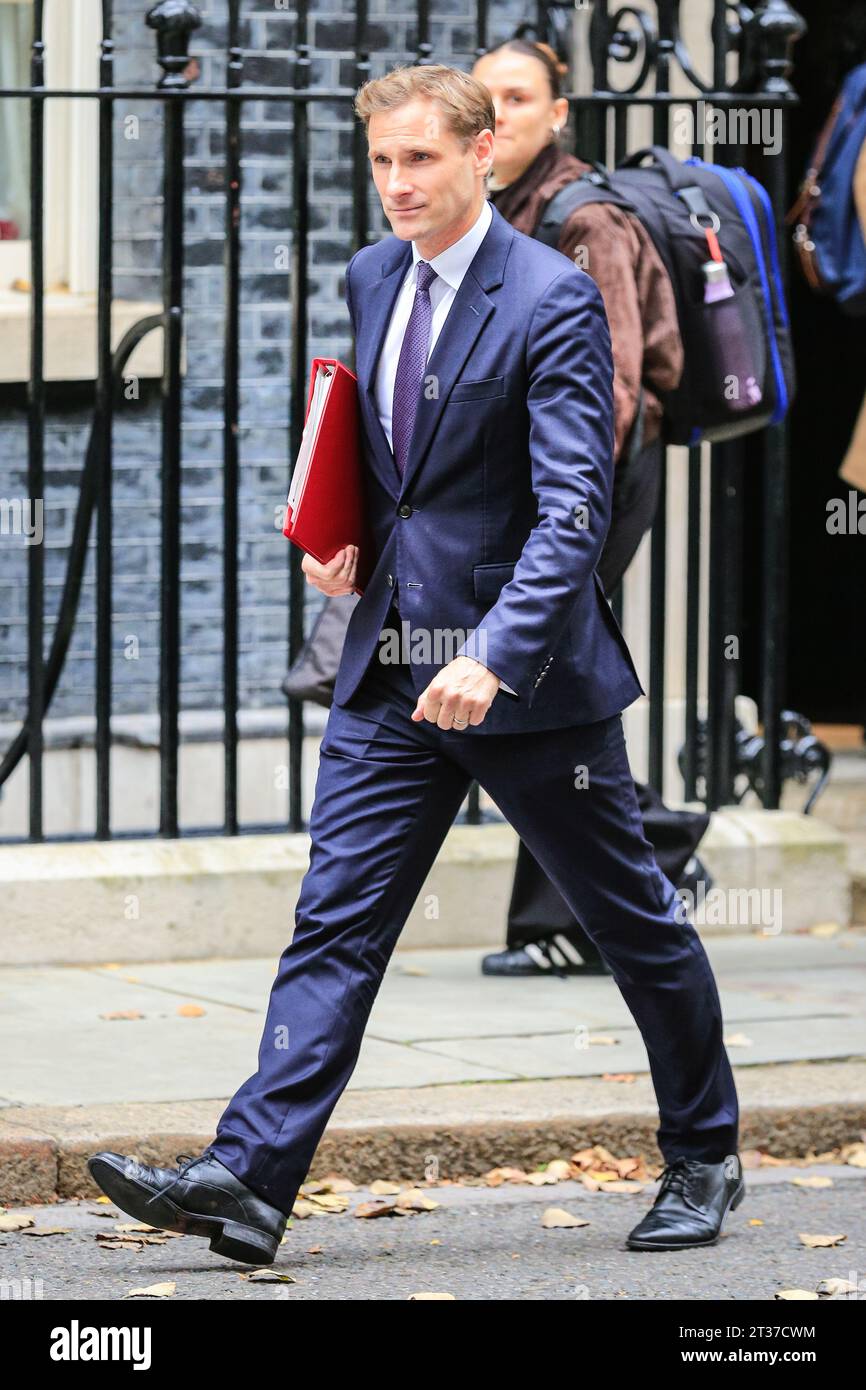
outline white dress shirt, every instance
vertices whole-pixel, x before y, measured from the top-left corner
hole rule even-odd
[[[491,204],[486,198],[478,217],[472,227],[460,238],[427,262],[436,273],[437,278],[431,283],[429,290],[432,312],[430,340],[427,355],[428,360],[442,329],[460,284],[488,230],[492,217]],[[375,393],[378,415],[392,451],[392,406],[397,365],[404,335],[415,299],[418,261],[422,258],[413,239],[412,245],[412,262],[400,290],[391,316],[377,370]],[[516,694],[504,681],[500,680],[500,687]]]

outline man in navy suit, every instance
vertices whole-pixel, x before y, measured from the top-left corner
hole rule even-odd
[[[270,1262],[331,1112],[355,1068],[367,1019],[398,936],[473,779],[489,792],[596,942],[642,1034],[659,1106],[658,1142],[666,1163],[655,1204],[627,1238],[631,1249],[670,1249],[712,1243],[745,1192],[737,1149],[738,1108],[716,985],[703,947],[643,834],[620,713],[644,692],[595,570],[610,521],[613,468],[612,358],[602,298],[593,280],[557,252],[514,230],[485,198],[485,181],[492,164],[495,118],[488,89],[454,68],[401,68],[362,87],[355,107],[366,124],[373,177],[394,234],[355,253],[346,272],[346,298],[354,330],[375,567],[349,624],[320,759],[310,826],[311,861],[298,898],[294,938],[279,960],[255,1072],[228,1102],[212,1145],[175,1171],[146,1167],[114,1153],[90,1159],[92,1175],[120,1207],[154,1224],[211,1237],[211,1250],[255,1263]],[[304,556],[306,579],[327,595],[352,592],[358,555],[348,546],[326,566]]]

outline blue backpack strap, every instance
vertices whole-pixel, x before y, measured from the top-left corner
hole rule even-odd
[[[741,173],[751,184],[762,205],[767,223],[772,275],[776,290],[779,313],[785,328],[789,328],[789,321],[782,277],[778,257],[777,241],[774,230],[775,220],[768,192],[761,183],[744,169],[738,168],[737,172]]]
[[[730,193],[749,234],[754,249],[759,272],[766,313],[766,323],[776,390],[776,397],[771,423],[779,423],[784,417],[789,406],[788,391],[780,356],[775,329],[775,317],[773,300],[760,230],[752,203],[737,173],[733,170],[720,165],[708,164],[693,158],[684,162],[688,164],[698,164],[721,179]]]

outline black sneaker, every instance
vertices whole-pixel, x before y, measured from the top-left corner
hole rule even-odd
[[[608,975],[613,974],[600,955],[594,958],[584,959],[570,940],[561,932],[550,937],[526,943],[522,946],[489,954],[483,957],[481,967],[482,974],[504,976],[530,976],[553,975],[564,977],[568,975]]]

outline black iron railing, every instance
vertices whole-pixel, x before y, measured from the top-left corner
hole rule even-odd
[[[160,836],[194,832],[178,823],[178,773],[180,682],[181,353],[184,323],[184,135],[189,100],[221,103],[225,117],[223,473],[223,557],[224,834],[243,831],[238,819],[238,483],[240,260],[243,214],[241,106],[248,100],[283,103],[293,111],[290,306],[291,413],[286,472],[300,445],[308,364],[307,321],[309,242],[310,110],[316,102],[351,104],[355,91],[371,74],[367,4],[357,0],[354,11],[353,87],[310,86],[309,6],[301,0],[294,6],[292,84],[279,88],[245,85],[241,29],[243,0],[228,0],[226,86],[198,87],[189,45],[202,18],[189,0],[164,0],[148,9],[145,22],[155,31],[161,76],[155,88],[115,86],[112,0],[103,0],[99,90],[47,90],[44,85],[44,0],[34,0],[31,87],[0,90],[0,98],[26,100],[30,105],[32,298],[30,379],[28,394],[28,489],[31,500],[43,498],[46,409],[44,370],[44,118],[46,102],[59,97],[99,101],[97,360],[95,409],[61,611],[48,662],[43,661],[45,548],[34,544],[28,553],[28,696],[21,732],[0,762],[0,787],[26,753],[29,760],[29,839],[43,840],[43,725],[71,637],[93,510],[96,514],[96,839],[110,838],[112,670],[112,414],[115,389],[125,359],[144,332],[161,325],[164,337],[161,432]],[[668,144],[672,108],[694,105],[772,108],[784,125],[794,95],[788,81],[791,44],[805,26],[785,0],[769,0],[754,7],[715,0],[712,13],[712,73],[699,74],[679,34],[679,0],[659,0],[653,13],[597,0],[591,7],[592,93],[569,93],[575,153],[613,164],[627,152],[631,112],[650,109],[654,142]],[[711,808],[733,801],[737,764],[734,701],[739,689],[739,663],[722,660],[724,635],[739,632],[742,603],[736,550],[742,534],[742,463],[737,443],[713,447],[711,465],[707,721],[699,721],[699,584],[702,499],[699,449],[689,451],[685,676],[686,736],[681,762],[687,798],[702,795]],[[111,353],[113,108],[118,99],[160,102],[163,122],[162,314],[140,325]],[[787,452],[784,423],[767,429],[763,438],[763,549],[761,713],[764,728],[758,788],[765,806],[778,806],[783,772],[784,666],[786,604]],[[660,787],[664,760],[666,565],[666,484],[664,478],[651,554],[650,781]],[[356,121],[352,149],[353,234],[356,248],[369,240],[367,143]],[[567,58],[574,12],[588,5],[541,3],[533,23],[519,28],[551,43]],[[274,829],[301,830],[302,707],[289,700],[289,822]],[[288,636],[290,661],[304,642],[304,586],[298,551],[286,546],[290,574]],[[393,55],[395,61],[438,62],[430,39],[434,8],[418,0],[415,54]],[[785,203],[783,160],[777,157],[763,171],[780,229]],[[474,58],[488,48],[490,5],[478,0]],[[686,73],[694,93],[671,94],[673,69]],[[742,162],[744,151],[729,146],[715,153],[729,163]],[[634,79],[619,91],[615,74],[637,63]],[[729,54],[737,53],[738,79],[726,82]],[[470,801],[469,819],[477,818],[477,794]]]

